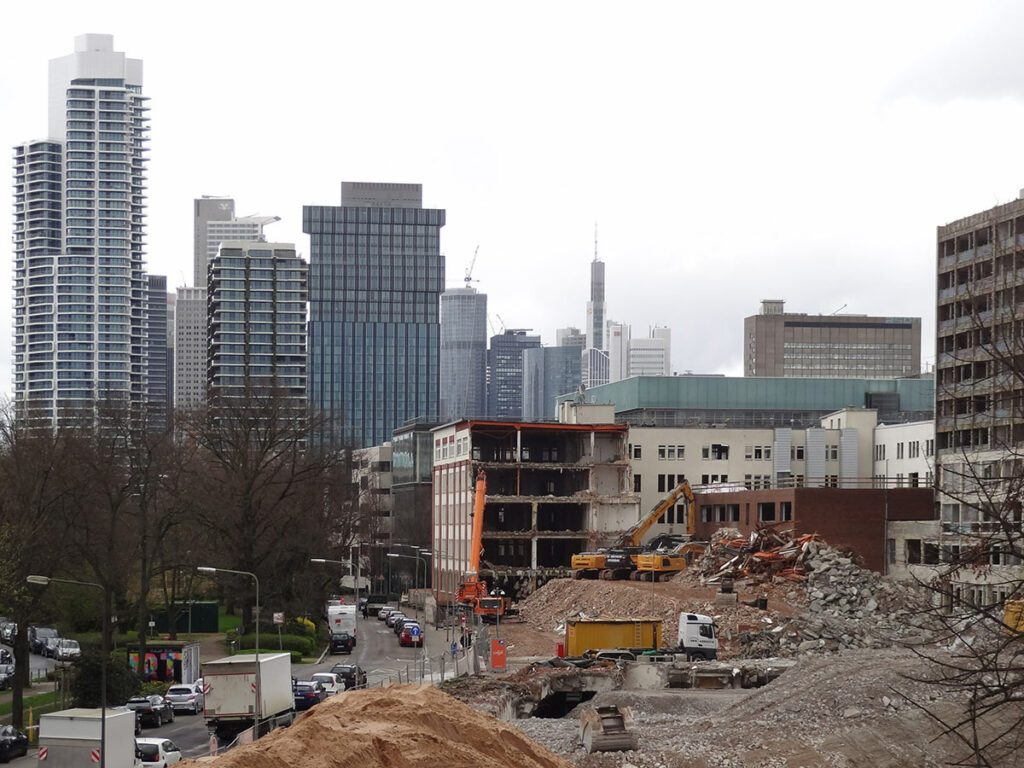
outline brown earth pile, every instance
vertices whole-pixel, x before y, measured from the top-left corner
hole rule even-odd
[[[520,730],[470,708],[432,686],[398,686],[387,688],[353,691],[335,696],[305,713],[289,728],[279,729],[256,743],[237,747],[226,754],[203,764],[224,768],[421,768],[425,766],[444,766],[448,768],[475,768],[515,766],[525,768],[571,768],[572,764],[526,737]],[[195,761],[182,761],[181,766],[198,765]]]

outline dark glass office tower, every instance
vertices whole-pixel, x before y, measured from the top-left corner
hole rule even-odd
[[[309,397],[312,409],[328,418],[329,426],[324,436],[331,444],[366,448],[391,439],[392,431],[412,418],[437,416],[439,401],[439,297],[444,288],[444,259],[439,250],[440,229],[445,223],[445,210],[422,208],[422,185],[412,184],[342,182],[341,206],[303,206],[303,231],[310,235]]]
[[[521,419],[523,399],[523,350],[541,346],[540,336],[528,333],[529,329],[505,329],[503,333],[491,337],[488,355],[488,415],[493,418],[504,419]]]

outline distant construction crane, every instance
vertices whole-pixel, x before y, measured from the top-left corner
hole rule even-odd
[[[467,288],[470,287],[470,283],[474,281],[471,276],[475,265],[475,263],[479,249],[479,244],[475,250],[470,264],[465,273],[464,281]]]

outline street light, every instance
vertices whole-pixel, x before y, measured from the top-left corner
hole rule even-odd
[[[107,633],[109,622],[109,607],[105,588],[100,584],[93,582],[89,582],[38,575],[28,575],[25,580],[31,584],[43,586],[47,586],[53,582],[98,588],[103,594],[101,617],[101,678],[100,697],[101,703],[100,768],[106,768],[105,734],[107,677],[107,659],[109,652],[107,641]],[[140,657],[139,663],[144,662]]]
[[[426,585],[426,561],[418,555],[406,555],[398,553],[387,553],[387,558],[401,558],[414,559],[416,562],[416,566],[414,566],[414,590],[416,587],[419,569],[418,570],[419,563],[423,562],[424,572],[424,588]],[[414,605],[417,611],[418,616],[418,606]]]
[[[218,573],[229,573],[248,576],[255,581],[255,637],[254,652],[256,675],[255,700],[253,738],[255,742],[259,737],[259,726],[261,710],[261,680],[259,660],[259,614],[260,610],[259,589],[259,580],[255,574],[247,571],[203,566],[197,566],[196,570],[203,573],[213,574]]]
[[[352,560],[347,561],[343,561],[324,558],[310,558],[310,562],[316,564],[326,564],[328,563],[348,566],[350,572],[353,576],[354,580],[355,600],[357,611],[359,610],[359,573],[360,571],[357,553],[355,567]],[[358,545],[354,545],[358,551]],[[350,545],[350,558],[351,556],[351,547]]]

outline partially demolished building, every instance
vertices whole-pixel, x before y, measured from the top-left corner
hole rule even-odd
[[[454,602],[457,587],[468,567],[476,473],[484,471],[487,481],[484,514],[481,569],[493,584],[507,584],[511,578],[536,584],[538,575],[567,572],[573,554],[592,548],[634,524],[639,517],[639,495],[633,492],[629,458],[626,451],[628,426],[613,424],[575,424],[461,420],[434,429],[432,528],[434,595],[442,606]]]

